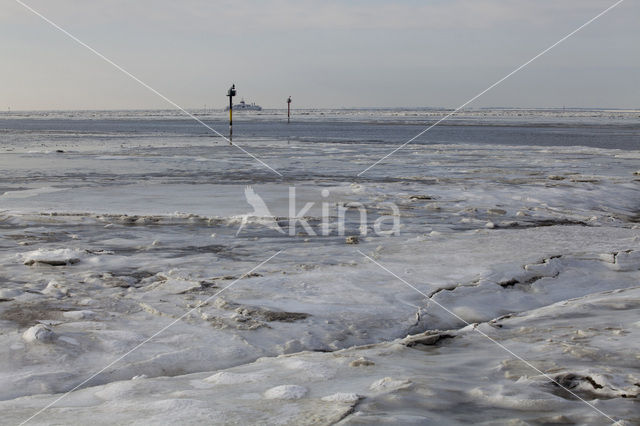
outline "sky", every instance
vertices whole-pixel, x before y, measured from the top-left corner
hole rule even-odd
[[[241,0],[21,0],[184,108],[224,108],[227,88],[235,82],[239,97],[267,108],[284,108],[290,95],[296,108],[383,107],[439,107],[456,108],[608,7],[616,0]],[[12,0],[0,0],[0,110],[164,109],[172,106]],[[626,1],[468,106],[473,107],[555,107],[640,108],[640,0]]]

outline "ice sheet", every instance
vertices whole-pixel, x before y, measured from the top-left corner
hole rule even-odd
[[[409,146],[359,178],[356,174],[391,150],[396,139],[384,139],[399,116],[416,126],[440,111],[331,111],[346,133],[340,140],[316,132],[328,115],[313,112],[296,137],[242,134],[237,140],[284,174],[279,178],[236,149],[194,132],[171,114],[78,113],[69,118],[59,115],[11,117],[8,126],[24,128],[3,133],[0,180],[0,407],[7,422],[16,423],[28,417],[164,327],[172,326],[70,394],[33,422],[96,422],[96,412],[111,423],[306,423],[432,423],[507,422],[600,424],[605,418],[472,330],[476,325],[615,418],[636,423],[638,320],[640,267],[638,150],[604,148],[603,137],[626,138],[637,133],[637,112],[470,111],[441,139]],[[305,218],[318,231],[324,201],[333,213],[338,204],[361,203],[370,214],[363,228],[356,213],[347,216],[347,235],[359,235],[358,244],[347,244],[333,221],[329,236],[311,235],[299,226],[290,237],[288,216],[290,187],[296,187],[296,211],[313,202]],[[400,235],[376,235],[372,223],[386,213],[386,201],[399,206]],[[275,218],[254,217],[244,191],[249,184],[263,200]],[[246,125],[269,133],[277,111],[244,120]],[[424,297],[358,253],[359,249],[428,296]],[[235,280],[281,249],[283,253],[241,280]],[[488,114],[490,120],[477,129],[464,120],[481,121]],[[546,138],[559,141],[554,145],[531,143]],[[526,140],[505,141],[515,135],[528,135]]]

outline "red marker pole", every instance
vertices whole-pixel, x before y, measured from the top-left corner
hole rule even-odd
[[[288,123],[290,123],[290,105],[292,101],[290,95],[287,100],[288,110]]]

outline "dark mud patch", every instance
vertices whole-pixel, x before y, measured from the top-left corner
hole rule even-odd
[[[555,278],[560,274],[558,273],[548,276],[541,275],[539,276],[535,276],[525,279],[512,279],[504,281],[498,282],[498,285],[504,288],[512,288],[518,285],[522,285],[526,286],[531,285],[536,282],[544,278]]]
[[[510,222],[506,225],[494,224],[495,229],[522,229],[539,227],[562,226],[582,226],[586,227],[591,226],[586,222],[568,219],[541,219],[537,220],[530,220],[519,222]]]
[[[610,385],[600,383],[592,377],[578,374],[567,373],[556,376],[552,384],[553,388],[553,393],[563,398],[571,400],[577,400],[576,396],[567,391],[567,389],[579,396],[588,399],[611,399],[619,397],[622,398],[638,398],[640,392],[633,393],[611,387]]]
[[[142,281],[147,278],[156,275],[145,271],[140,271],[138,272],[134,272],[130,274],[102,274],[103,283],[110,287],[114,287],[129,288],[131,287],[138,288],[142,286]]]
[[[444,340],[455,338],[455,334],[440,331],[436,330],[431,330],[415,335],[409,336],[402,340],[403,344],[408,347],[414,347],[419,345],[428,346],[435,346],[439,344]]]
[[[67,266],[79,263],[81,259],[75,258],[63,260],[35,260],[31,259],[24,262],[24,265],[28,266],[32,266],[45,265],[58,267],[61,266]]]
[[[50,320],[60,321],[64,319],[62,313],[71,310],[71,308],[65,306],[46,303],[37,303],[39,304],[27,305],[23,305],[10,307],[0,313],[0,319],[13,322],[20,327],[27,327],[32,326],[39,321]]]
[[[310,314],[304,313],[295,312],[277,311],[270,311],[266,310],[259,313],[259,314],[265,321],[270,322],[274,321],[279,322],[293,322],[306,319],[310,316]]]
[[[289,323],[306,319],[311,316],[310,314],[297,312],[275,311],[257,307],[247,307],[244,306],[236,308],[236,313],[244,317],[260,320],[267,322],[287,322]]]

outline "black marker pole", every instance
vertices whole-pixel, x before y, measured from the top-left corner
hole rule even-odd
[[[288,110],[288,123],[290,123],[290,107],[292,100],[291,101],[291,96],[289,96],[287,100]]]
[[[235,84],[234,83],[228,91],[227,95],[229,98],[229,139],[231,145],[232,143],[232,120],[233,98],[236,94]]]

